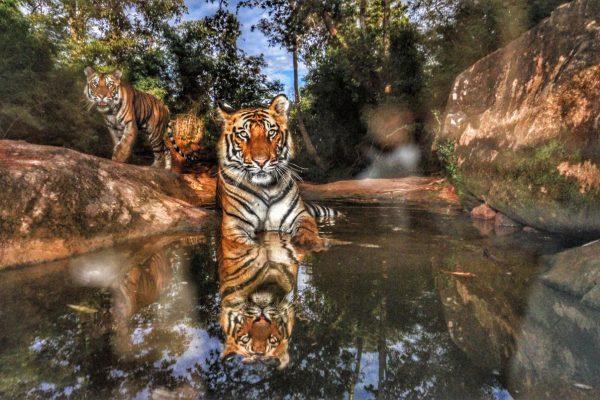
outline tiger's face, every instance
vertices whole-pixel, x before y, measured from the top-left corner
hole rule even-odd
[[[224,122],[217,149],[220,168],[236,175],[241,179],[248,180],[258,186],[269,186],[274,184],[289,173],[289,164],[294,152],[292,139],[287,126],[287,112],[289,108],[289,102],[285,95],[278,95],[271,102],[268,108],[250,108],[237,111],[219,101],[219,110]]]
[[[87,79],[87,84],[84,91],[86,98],[91,102],[95,104],[98,111],[102,113],[106,113],[117,108],[120,104],[121,98],[120,90],[122,72],[117,70],[110,74],[98,73],[90,67],[86,67],[84,71]]]
[[[225,346],[222,356],[226,358],[236,355],[240,355],[245,363],[259,362],[281,369],[286,368],[289,363],[288,345],[294,319],[294,312],[292,304],[288,300],[279,298],[267,290],[252,293],[241,308],[221,314],[226,320],[221,322],[223,326],[228,328]]]

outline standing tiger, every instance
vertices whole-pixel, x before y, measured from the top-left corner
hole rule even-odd
[[[84,92],[87,99],[92,103],[96,105],[96,109],[102,114],[114,145],[112,159],[121,162],[125,162],[130,158],[137,135],[139,130],[144,132],[148,137],[154,156],[153,166],[170,168],[170,154],[165,146],[163,137],[169,121],[169,110],[164,104],[151,95],[137,90],[130,85],[121,81],[122,73],[117,69],[111,74],[98,73],[92,67],[86,67],[84,71],[87,78],[87,82]]]
[[[306,206],[300,197],[299,190],[289,164],[294,154],[293,139],[287,127],[289,102],[285,95],[278,95],[271,102],[268,108],[246,108],[237,111],[219,101],[219,110],[224,122],[217,149],[219,163],[218,182],[218,198],[222,211],[222,234],[242,243],[252,243],[258,231],[277,231],[291,234],[293,244],[306,248],[315,249],[326,247],[327,241],[319,236],[315,219],[320,217],[335,216],[335,211],[323,206]]]
[[[289,243],[289,237],[281,237],[278,232],[267,232],[259,236],[256,244],[241,244],[223,236],[221,240],[218,256],[219,262],[219,289],[221,296],[220,324],[225,334],[225,344],[222,354],[224,360],[237,354],[242,356],[244,362],[261,362],[282,369],[288,365],[290,359],[288,348],[294,324],[295,314],[293,294],[297,286],[298,267],[304,255],[301,249],[297,249]]]

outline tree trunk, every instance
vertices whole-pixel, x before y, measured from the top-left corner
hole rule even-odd
[[[360,1],[359,10],[359,25],[361,32],[363,36],[366,34],[366,16],[367,0],[362,0]]]
[[[384,94],[387,95],[391,94],[392,89],[391,85],[389,81],[388,70],[390,51],[390,0],[382,0],[383,10],[383,53],[384,57],[383,80],[383,86]]]
[[[351,380],[349,391],[349,400],[354,400],[354,396],[356,384],[357,384],[360,371],[361,362],[363,349],[363,339],[359,336],[357,339],[357,350],[356,363]]]
[[[386,317],[385,313],[386,313],[387,300],[385,295],[381,301],[380,306],[379,321],[378,344],[377,343],[378,351],[378,387],[377,398],[379,399],[384,398],[384,394],[386,369],[386,359],[387,353],[386,342],[386,328],[385,323]]]
[[[294,37],[293,54],[294,91],[295,99],[295,105],[299,128],[309,155],[315,162],[320,169],[325,169],[325,165],[323,161],[319,156],[311,140],[305,125],[304,122],[301,109],[301,102],[299,89],[298,70],[298,39]]]

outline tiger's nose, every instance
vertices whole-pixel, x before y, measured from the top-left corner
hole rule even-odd
[[[264,156],[258,156],[260,157],[253,158],[253,162],[260,168],[262,169],[267,163],[269,159],[268,157]]]

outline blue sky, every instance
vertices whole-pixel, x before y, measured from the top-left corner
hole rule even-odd
[[[293,78],[292,59],[291,54],[284,49],[279,47],[270,47],[267,39],[259,30],[251,31],[251,27],[257,23],[264,15],[262,9],[253,9],[245,8],[236,13],[241,24],[241,29],[242,33],[238,41],[238,46],[249,55],[256,55],[263,54],[267,63],[267,67],[264,72],[272,80],[280,80],[285,86],[284,92],[290,97],[293,97]],[[183,17],[184,20],[190,20],[199,19],[214,14],[218,8],[218,1],[214,3],[208,3],[204,0],[186,0],[185,2],[188,9],[188,14]],[[230,0],[229,10],[235,14],[238,0]],[[302,79],[306,72],[305,66],[300,65],[300,78]]]

